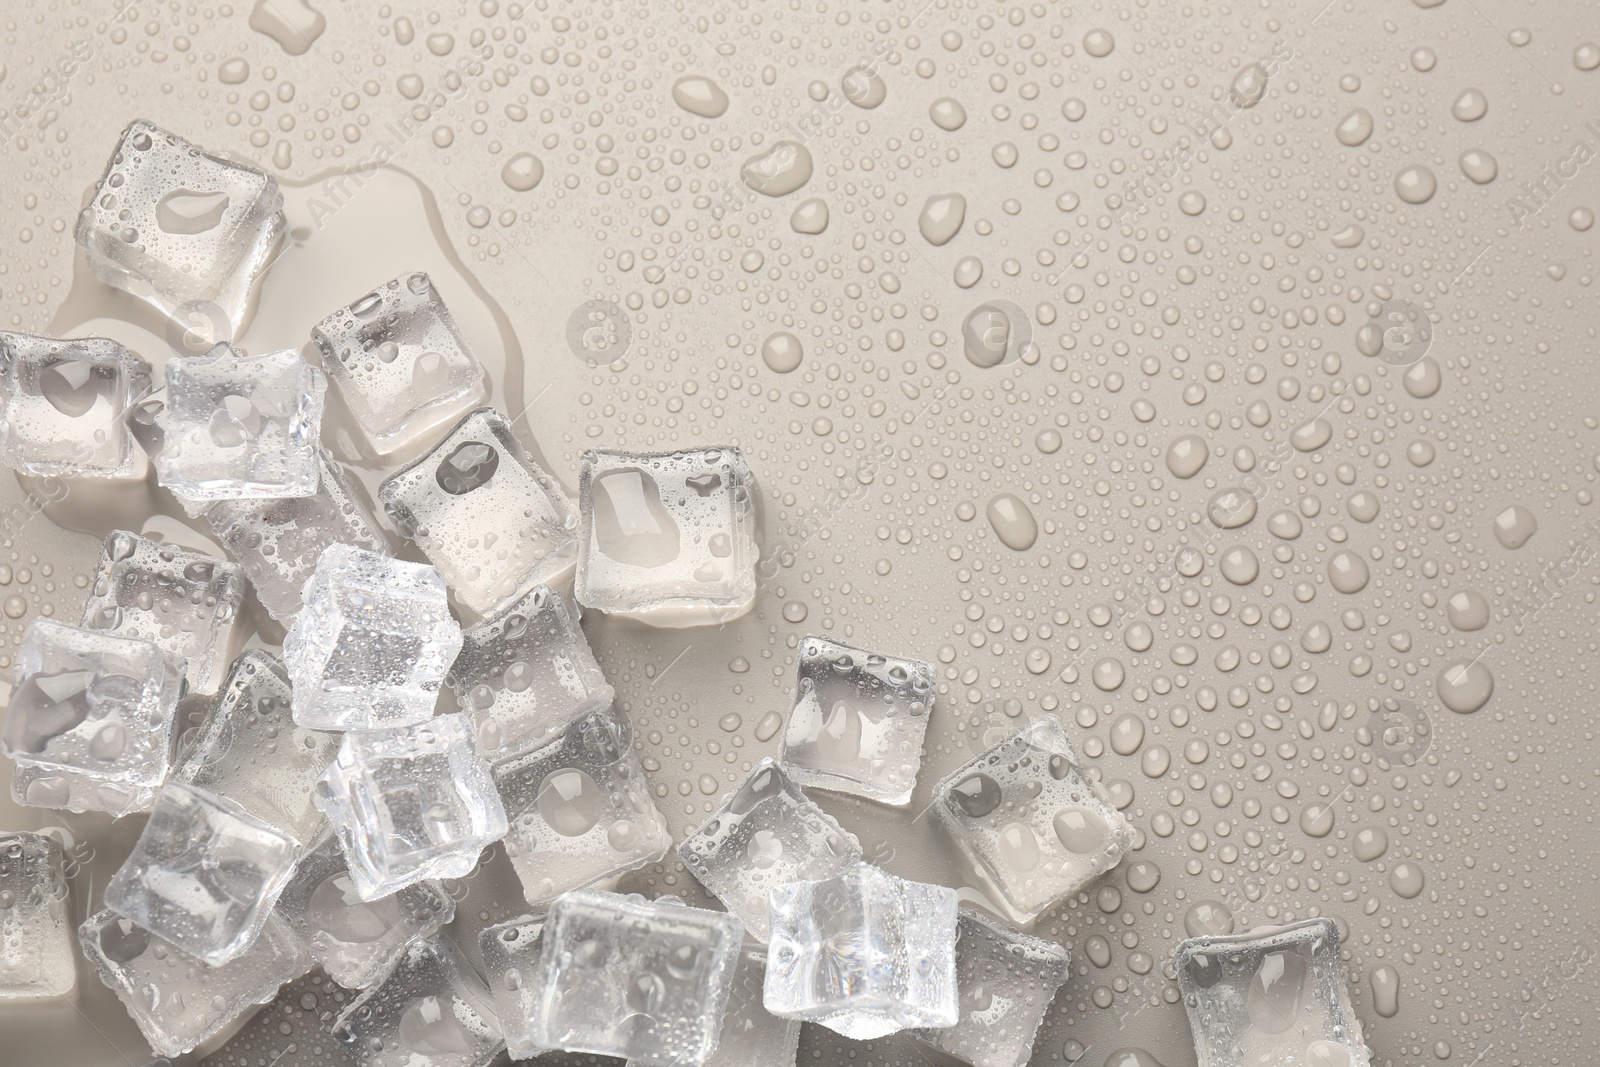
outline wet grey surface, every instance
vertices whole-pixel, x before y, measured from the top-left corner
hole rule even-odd
[[[820,791],[814,796],[896,875],[955,880],[924,810],[932,784],[1001,728],[1047,714],[1060,719],[1140,832],[1135,853],[1035,928],[1073,948],[1073,974],[1039,1034],[1032,1063],[1183,1067],[1195,1058],[1168,961],[1183,936],[1323,914],[1339,922],[1356,1009],[1378,1064],[1591,1063],[1596,952],[1594,743],[1597,421],[1594,207],[1600,199],[1600,15],[1588,4],[1418,0],[1169,5],[1125,3],[335,4],[331,0],[59,6],[11,3],[0,22],[5,165],[0,170],[0,323],[31,331],[114,336],[157,363],[192,338],[88,278],[70,233],[120,129],[138,116],[269,169],[284,183],[292,239],[266,280],[246,348],[304,347],[317,320],[404,268],[429,271],[492,379],[491,400],[570,492],[583,449],[740,444],[762,489],[761,589],[753,613],[723,626],[663,632],[590,614],[584,627],[627,715],[662,812],[681,838],[782,734],[799,640],[808,633],[935,662],[938,686],[916,797],[904,813]],[[7,477],[0,484],[0,669],[35,616],[77,620],[103,533],[119,525],[202,548],[208,536],[154,487]],[[143,1065],[150,1053],[120,1005],[80,961],[78,991],[54,1002],[0,1004],[0,1060],[9,1064]],[[317,973],[290,986],[211,1061],[287,1066],[340,1062],[328,1025],[348,996]],[[141,823],[15,807],[0,798],[0,827],[50,830],[65,842],[74,918],[90,914]],[[521,909],[510,866],[497,848],[456,891],[460,940]],[[808,1026],[801,1063],[925,1063],[938,1055],[898,1037],[858,1046]],[[406,456],[377,461],[331,404],[326,441],[370,489]],[[629,877],[629,887],[708,901],[670,862]],[[275,645],[283,632],[256,606],[254,642]]]

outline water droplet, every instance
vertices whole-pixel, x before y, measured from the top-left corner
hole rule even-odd
[[[1418,164],[1405,167],[1395,177],[1395,189],[1398,196],[1407,203],[1416,205],[1424,203],[1431,199],[1437,188],[1437,181],[1432,171],[1425,166]]]
[[[803,346],[799,339],[792,333],[785,331],[778,331],[768,336],[762,343],[760,351],[762,360],[768,368],[777,373],[790,373],[799,367],[803,359]]]
[[[959,193],[946,193],[929,196],[919,216],[919,229],[925,239],[934,246],[942,246],[954,238],[963,224],[967,206],[965,197]]]
[[[673,85],[671,90],[674,101],[686,111],[704,118],[718,118],[727,110],[730,101],[726,93],[712,80],[703,76],[692,75],[679,78]]]
[[[1038,524],[1033,514],[1024,501],[1010,493],[1004,492],[992,497],[986,509],[986,514],[991,525],[1001,542],[1014,551],[1024,551],[1032,547],[1038,536]]]
[[[540,785],[535,804],[543,820],[556,832],[567,837],[583,836],[599,822],[603,800],[600,788],[586,772],[574,768],[566,768],[549,773]]]
[[[531,190],[539,185],[544,175],[544,165],[538,157],[529,152],[519,152],[510,157],[501,169],[502,180],[507,187],[515,191],[524,192]]]
[[[810,151],[800,142],[786,139],[776,142],[770,149],[747,160],[741,171],[741,176],[747,186],[759,193],[773,197],[785,196],[801,188],[813,174],[813,163]]]
[[[199,192],[185,188],[178,188],[167,193],[158,200],[155,211],[156,224],[165,232],[177,235],[196,235],[208,232],[220,224],[230,204],[230,197],[224,192]]]

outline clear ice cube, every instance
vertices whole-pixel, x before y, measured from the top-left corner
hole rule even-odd
[[[580,533],[575,597],[585,606],[659,626],[676,627],[725,622],[745,614],[754,603],[758,552],[755,540],[754,480],[741,452],[730,446],[655,454],[591,451],[582,456],[579,475]]]
[[[454,916],[455,901],[438,882],[420,881],[374,901],[363,901],[357,893],[338,843],[330,833],[304,856],[278,902],[276,915],[286,922],[309,951],[311,958],[346,989],[367,989],[383,980],[413,940],[431,937]]]
[[[1133,829],[1109,799],[1101,786],[1083,774],[1074,748],[1055,719],[1045,718],[1035,721],[954,771],[936,786],[931,811],[967,862],[979,887],[1018,925],[1030,923],[1043,911],[1117,865],[1132,845]]]
[[[286,926],[272,917],[246,952],[221,966],[210,966],[109,909],[90,916],[78,930],[79,944],[105,985],[119,997],[153,1049],[163,1056],[177,1056],[214,1036],[255,1005],[271,1001],[281,986],[309,970],[312,963]]]
[[[170,779],[227,799],[254,818],[293,837],[302,846],[307,846],[325,832],[325,821],[312,796],[314,783],[336,754],[339,734],[301,727],[292,720],[290,679],[281,663],[265,651],[250,648],[238,657]]]
[[[0,746],[17,765],[11,788],[16,803],[36,807],[107,811],[115,815],[150,810],[171,763],[177,703],[183,691],[183,665],[149,641],[37,618],[30,624],[18,653],[16,678],[0,739]]]
[[[626,1058],[646,1067],[699,1067],[716,1046],[732,984],[743,929],[732,915],[666,902],[587,889],[565,894],[552,907],[544,925],[532,1038],[534,1046]]]
[[[740,951],[735,966],[730,995],[715,1049],[701,1067],[795,1067],[801,1028],[799,1020],[779,1018],[768,1013],[763,1004],[763,989],[767,955],[766,947],[746,942]],[[629,1067],[643,1067],[643,1061],[629,1060]]]
[[[345,543],[379,554],[388,554],[388,545],[370,512],[338,464],[327,451],[319,448],[317,462],[319,473],[317,490],[310,496],[216,501],[206,509],[205,516],[219,542],[241,565],[263,606],[275,620],[288,624],[302,607],[302,592],[321,555],[334,544]]]
[[[419,441],[430,431],[457,418],[485,397],[484,370],[472,354],[428,274],[409,271],[335,312],[313,328],[312,335],[321,352],[327,374],[376,452],[384,456]]]
[[[257,819],[229,801],[173,780],[164,786],[131,854],[105,886],[105,906],[211,966],[219,966],[247,952],[263,929],[278,898],[292,874],[301,848],[289,835]]]
[[[0,462],[19,472],[39,477],[82,476],[125,478],[143,473],[145,461],[134,446],[124,419],[127,409],[151,388],[151,368],[140,356],[107,338],[58,339],[0,330]]]
[[[344,733],[337,755],[316,785],[317,799],[339,839],[353,884],[362,900],[372,901],[420,881],[462,877],[473,870],[483,849],[507,834],[506,813],[487,766],[473,739],[471,724],[463,714],[450,714],[403,727]]]
[[[185,660],[185,675],[192,692],[214,692],[231,658],[245,585],[241,570],[235,564],[119,530],[107,537],[83,616],[83,626],[152,641],[168,654]]]
[[[67,914],[69,902],[60,844],[51,836],[19,831],[0,832],[0,999],[62,996],[72,990],[76,981],[72,936]]]
[[[222,340],[243,331],[254,287],[272,261],[285,230],[281,193],[274,178],[252,166],[215,156],[145,120],[135,120],[125,130],[88,205],[83,209],[76,227],[76,242],[85,249],[89,269],[97,279],[143,300],[182,325],[199,320],[218,330]]]
[[[252,356],[228,343],[218,343],[202,356],[169,359],[164,368],[165,389],[130,408],[125,423],[155,464],[158,481],[194,512],[210,501],[311,496],[319,484],[318,449],[326,383],[322,373],[303,361],[297,351],[285,350]]]
[[[480,614],[488,614],[532,585],[556,583],[572,566],[576,520],[570,502],[559,484],[538,465],[514,436],[508,419],[491,408],[482,408],[468,414],[426,455],[381,482],[378,498],[398,529],[415,543],[438,568],[461,602]]]
[[[862,849],[856,837],[802,793],[777,762],[769,758],[761,760],[736,789],[724,796],[714,815],[679,844],[678,853],[688,870],[742,920],[750,935],[764,942],[770,933],[769,890],[790,882],[823,879],[839,873],[861,859]]]
[[[517,1060],[530,1058],[544,1051],[533,1042],[532,1031],[539,1000],[537,982],[544,920],[524,915],[485,928],[479,935],[479,944],[490,991],[510,1057]]]
[[[810,635],[801,641],[794,700],[784,737],[783,762],[799,784],[860,796],[892,806],[909,804],[919,771],[924,737],[935,700],[934,671],[926,662],[865,651]]]
[[[866,1040],[913,1028],[942,1028],[955,1025],[959,1016],[956,976],[957,894],[946,887],[903,880],[863,863],[828,879],[790,883],[770,891],[772,921],[763,1003],[772,1015],[819,1023],[851,1039]]]
[[[1200,1067],[1368,1067],[1370,1061],[1360,1022],[1351,1005],[1337,926],[1330,918],[1315,918],[1276,927],[1264,927],[1242,934],[1195,937],[1180,943],[1174,956],[1177,973]]]
[[[1063,946],[1010,928],[971,908],[959,908],[956,965],[960,1018],[955,1026],[943,1029],[911,1031],[914,1036],[975,1067],[1024,1067],[1029,1062],[1035,1035],[1053,999],[1070,975],[1070,953]]]
[[[451,940],[442,937],[411,942],[383,982],[359,995],[332,1024],[335,1038],[345,1045],[361,1067],[486,1067],[505,1046],[488,990]]]
[[[602,674],[580,626],[576,610],[561,595],[545,586],[536,586],[499,613],[464,630],[461,650],[446,679],[463,711],[475,722],[479,745],[492,762],[546,743],[586,711],[611,706],[615,693]]]
[[[376,729],[422,722],[432,716],[443,679],[461,647],[461,629],[449,611],[444,582],[432,566],[399,560],[342,543],[332,545],[318,557],[313,575],[304,585],[302,607],[284,637],[284,661],[293,682],[294,721],[309,727],[339,730]]]
[[[496,764],[492,773],[510,818],[505,847],[531,907],[543,909],[562,893],[607,879],[663,858],[671,844],[671,836],[651,797],[643,769],[633,752],[627,724],[609,709],[596,709],[577,719],[548,745]]]

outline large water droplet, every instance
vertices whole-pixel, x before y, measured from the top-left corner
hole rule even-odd
[[[1093,855],[1102,851],[1110,834],[1110,827],[1098,812],[1078,806],[1067,806],[1058,811],[1053,818],[1052,826],[1063,847],[1076,855]]]
[[[1024,501],[1010,492],[1002,492],[992,498],[987,507],[986,512],[990,524],[1003,544],[1015,551],[1024,551],[1032,547],[1038,535],[1038,524],[1033,514]]]
[[[184,187],[168,192],[158,200],[155,211],[156,222],[163,231],[177,235],[196,235],[208,232],[220,225],[231,200],[225,192],[198,192]]]
[[[592,486],[592,516],[596,546],[608,557],[624,564],[640,567],[660,567],[676,559],[680,551],[680,532],[676,522],[661,502],[659,488],[654,478],[642,469],[629,467],[605,472],[594,479]]]
[[[537,795],[537,808],[544,821],[558,833],[568,837],[583,836],[599,822],[603,800],[601,791],[589,774],[574,768],[567,768],[552,772],[543,780]]]

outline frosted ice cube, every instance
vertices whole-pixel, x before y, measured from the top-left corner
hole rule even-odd
[[[935,700],[934,671],[926,662],[865,651],[810,635],[801,641],[794,702],[784,736],[783,763],[801,785],[857,795],[895,807],[910,803],[920,765],[924,737]]]
[[[306,847],[325,831],[325,819],[312,801],[313,784],[333,758],[339,743],[339,735],[296,725],[291,715],[291,686],[286,670],[275,658],[260,649],[244,651],[234,663],[205,719],[170,779],[227,799],[256,819],[282,831]]]
[[[0,330],[0,462],[22,473],[43,477],[68,476],[128,477],[143,474],[144,460],[134,448],[124,419],[127,409],[151,388],[151,368],[140,356],[107,338],[56,339]]]
[[[452,941],[442,937],[411,942],[383,982],[359,995],[334,1021],[333,1032],[363,1067],[486,1067],[505,1046],[488,990]]]
[[[67,916],[69,902],[60,846],[53,837],[18,831],[0,832],[0,1002],[14,998],[58,996],[72,991],[76,980],[72,938]]]
[[[490,990],[510,1057],[518,1060],[534,1057],[544,1050],[533,1043],[532,1031],[539,1000],[538,978],[543,920],[524,915],[485,928],[479,935],[479,943]]]
[[[1369,1067],[1361,1024],[1351,1005],[1337,926],[1330,918],[1315,918],[1277,927],[1261,927],[1248,933],[1191,938],[1180,943],[1174,955],[1177,975],[1194,1041],[1199,1067],[1244,1067],[1270,1063],[1274,1067]]]
[[[865,864],[859,864],[829,879],[790,883],[770,891],[772,922],[764,994],[766,1010],[777,1016],[815,1022],[857,1041],[880,1037],[908,1028],[944,1028],[959,1021],[956,977],[957,895],[953,889],[900,879]]]
[[[736,789],[724,796],[717,811],[700,828],[688,834],[678,847],[678,853],[688,870],[742,920],[750,935],[764,942],[770,932],[768,896],[771,889],[790,882],[823,879],[839,873],[861,859],[862,850],[857,838],[803,794],[773,759],[761,760]]]
[[[581,528],[575,596],[584,606],[662,626],[688,626],[729,621],[746,613],[754,603],[758,551],[755,541],[754,480],[741,452],[730,446],[655,454],[589,451],[581,459],[579,477]]]
[[[246,952],[221,966],[211,967],[109,909],[90,916],[78,930],[78,939],[86,957],[96,967],[103,983],[117,994],[157,1054],[176,1057],[213,1036],[253,1006],[271,1001],[279,987],[309,970],[312,964],[284,923],[271,917]]]
[[[1097,782],[1083,775],[1073,745],[1053,718],[1044,718],[1030,724],[953,772],[936,786],[931,811],[968,862],[979,887],[1018,925],[1031,923],[1040,913],[1117,865],[1132,844],[1133,830]]]
[[[328,376],[376,452],[384,456],[422,439],[430,430],[456,419],[486,396],[483,368],[473,356],[431,279],[424,272],[407,272],[337,311],[313,328],[312,335],[321,352]]]
[[[301,608],[303,588],[321,555],[335,543],[346,543],[378,554],[388,554],[388,545],[376,522],[339,465],[326,450],[318,449],[319,488],[310,496],[216,501],[204,513],[219,542],[242,566],[264,608],[276,619],[287,624]]]
[[[11,786],[16,803],[37,807],[106,811],[116,815],[149,810],[170,767],[177,702],[183,691],[183,660],[170,658],[151,642],[38,618],[30,624],[18,653],[16,678],[0,740],[0,746],[17,765]]]
[[[131,854],[105,886],[105,906],[208,964],[217,967],[245,953],[263,929],[277,899],[293,873],[300,847],[292,838],[226,800],[176,781],[166,783]]]
[[[956,966],[961,1018],[955,1026],[946,1029],[912,1031],[912,1035],[975,1067],[1024,1067],[1029,1061],[1035,1035],[1053,999],[1070,975],[1069,950],[1057,944],[1010,928],[973,909],[964,906],[959,909]]]
[[[559,594],[545,586],[536,586],[497,614],[464,630],[462,648],[446,679],[459,704],[476,725],[479,745],[492,762],[546,743],[586,710],[611,706],[615,691],[605,680],[580,627],[576,610]]]
[[[557,482],[542,470],[515,437],[508,420],[494,409],[482,408],[467,415],[427,454],[383,481],[377,495],[393,522],[435,564],[462,603],[485,615],[532,585],[556,583],[572,566],[576,520],[569,500]]]
[[[214,692],[232,656],[244,588],[243,574],[235,564],[145,538],[121,529],[107,537],[83,617],[83,626],[152,641],[168,654],[184,659],[189,688],[196,693]]]
[[[432,715],[445,674],[461,648],[461,629],[449,611],[444,583],[433,566],[397,560],[342,543],[323,551],[302,592],[303,603],[284,639],[284,661],[293,682],[294,721],[313,728],[344,730],[380,728],[422,722]]]
[[[319,478],[318,447],[326,382],[322,373],[303,361],[297,351],[284,350],[253,356],[227,343],[219,343],[202,356],[169,359],[164,368],[165,389],[131,408],[124,421],[155,464],[158,480],[193,512],[213,500],[303,497],[316,493]]]
[[[728,1002],[715,1049],[701,1067],[795,1067],[801,1024],[798,1020],[778,1018],[767,1012],[763,1004],[763,989],[767,955],[767,948],[746,942],[739,952]],[[629,1067],[642,1067],[643,1061],[629,1060]]]
[[[272,261],[285,230],[282,197],[274,179],[255,167],[214,156],[145,120],[135,120],[124,130],[94,195],[77,220],[76,241],[85,249],[90,272],[103,283],[128,291],[183,325],[196,318],[220,327],[223,339],[243,331],[253,288]]]
[[[353,884],[362,900],[375,900],[422,880],[463,877],[474,868],[483,849],[506,834],[506,814],[486,763],[473,742],[471,725],[463,714],[442,715],[410,726],[344,733],[336,758],[317,782],[317,798],[340,841]]]
[[[313,960],[344,988],[365,989],[383,980],[412,941],[432,936],[454,916],[455,902],[438,882],[426,881],[411,884],[392,894],[373,901],[363,901],[357,892],[336,839],[329,833],[301,860],[291,881],[280,897],[275,914],[284,920],[306,946]]]
[[[632,750],[630,733],[624,721],[607,709],[596,709],[577,719],[548,745],[496,764],[493,778],[505,803],[510,824],[504,844],[531,907],[544,908],[559,895],[659,860],[671,846],[671,835],[651,799],[644,772]]]
[[[532,1039],[534,1046],[628,1058],[646,1067],[699,1067],[715,1048],[731,988],[743,930],[731,914],[587,889],[566,894],[553,904],[544,926]]]

